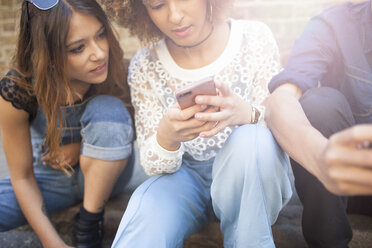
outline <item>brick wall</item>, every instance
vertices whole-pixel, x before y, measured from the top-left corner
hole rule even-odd
[[[0,77],[6,72],[7,66],[14,51],[16,40],[16,32],[17,26],[16,22],[17,18],[17,9],[19,9],[19,0],[0,0]]]
[[[283,62],[286,60],[295,39],[300,34],[310,17],[318,13],[324,8],[334,4],[345,2],[342,0],[236,0],[232,16],[235,18],[243,18],[259,20],[267,23],[272,30],[278,42],[282,57]],[[17,24],[19,17],[20,4],[23,0],[0,0],[0,76],[2,76],[6,71],[15,46],[17,29]],[[130,58],[140,46],[138,42],[135,38],[129,36],[127,31],[121,28],[117,28],[119,34],[121,39],[121,43],[125,50],[127,59]]]

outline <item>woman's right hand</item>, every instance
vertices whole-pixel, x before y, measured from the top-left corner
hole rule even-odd
[[[178,104],[174,104],[176,105],[171,106],[163,117],[159,124],[157,132],[157,140],[160,145],[165,149],[170,151],[174,151],[179,149],[181,142],[189,141],[197,137],[201,132],[210,130],[215,126],[216,122],[209,122],[196,120],[194,117],[197,112],[214,112],[218,111],[218,108],[210,106],[208,107],[205,105],[195,105],[183,110],[181,110]]]
[[[76,143],[73,143],[61,146],[60,148],[60,152],[58,156],[55,160],[51,160],[49,154],[49,153],[45,155],[41,158],[44,165],[48,165],[55,169],[59,169],[72,167],[78,164],[80,156],[81,141]]]

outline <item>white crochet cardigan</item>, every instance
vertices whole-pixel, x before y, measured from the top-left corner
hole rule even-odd
[[[198,137],[193,140],[182,143],[178,151],[167,151],[159,145],[156,139],[156,134],[159,123],[168,107],[176,103],[173,90],[185,85],[209,76],[213,76],[214,80],[228,84],[232,90],[261,111],[259,124],[265,125],[263,118],[264,112],[263,101],[269,94],[267,86],[271,78],[279,72],[280,66],[279,54],[276,42],[269,28],[263,23],[252,21],[228,19],[231,29],[228,43],[222,54],[212,63],[202,68],[187,70],[179,67],[171,57],[164,40],[139,51],[133,58],[130,65],[128,80],[131,87],[132,102],[135,109],[135,121],[141,162],[147,174],[152,175],[175,172],[181,165],[183,153],[187,152],[195,159],[200,161],[207,160],[215,156],[231,133],[236,127],[227,127],[212,138],[204,138]]]

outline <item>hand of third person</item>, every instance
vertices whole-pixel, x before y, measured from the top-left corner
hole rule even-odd
[[[363,195],[372,194],[372,150],[370,146],[372,142],[372,125],[358,125],[335,134],[331,136],[325,150],[321,156],[320,173],[319,178],[328,190],[335,194],[342,195]]]

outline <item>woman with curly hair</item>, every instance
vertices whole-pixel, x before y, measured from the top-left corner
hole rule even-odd
[[[275,141],[269,130],[265,126],[263,101],[268,95],[267,83],[280,69],[278,48],[272,34],[266,25],[258,22],[226,19],[225,11],[231,6],[232,1],[220,0],[141,0],[114,1],[106,0],[105,4],[117,15],[119,22],[142,40],[151,44],[137,53],[131,61],[128,79],[135,112],[135,120],[142,167],[151,177],[134,191],[118,230],[112,247],[183,247],[185,239],[205,225],[216,216],[220,221],[226,247],[274,247],[271,227],[283,206],[288,202],[292,193],[288,176],[289,164],[288,158]],[[183,109],[178,104],[175,95],[176,90],[208,77],[213,79],[218,95],[198,95],[193,106]]]
[[[127,187],[135,164],[132,147],[134,133],[130,113],[131,107],[129,91],[126,81],[126,64],[123,59],[123,52],[106,16],[99,4],[92,0],[25,0],[22,4],[22,10],[17,48],[12,69],[0,82],[0,126],[2,141],[11,177],[0,180],[0,231],[6,231],[28,222],[36,233],[44,247],[67,247],[66,243],[61,239],[49,219],[47,214],[65,209],[82,201],[81,209],[75,218],[73,235],[74,245],[78,247],[101,247],[103,232],[103,222],[104,206],[109,197]]]

